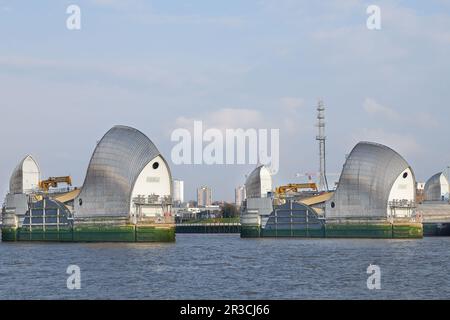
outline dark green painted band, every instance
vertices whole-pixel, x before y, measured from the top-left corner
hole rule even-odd
[[[2,228],[2,241],[6,242],[11,241],[22,241],[67,242],[175,242],[175,227],[169,228],[161,228],[142,226],[98,227],[99,226],[84,226],[71,229],[46,229],[46,230],[34,228],[32,230],[23,228]]]
[[[241,238],[247,238],[272,237],[293,237],[316,238],[402,238],[422,238],[424,234],[422,225],[414,223],[414,224],[356,224],[325,224],[322,228],[316,229],[266,229],[255,226],[241,226]]]

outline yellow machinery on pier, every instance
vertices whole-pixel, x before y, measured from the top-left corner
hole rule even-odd
[[[297,192],[301,189],[310,189],[317,192],[318,188],[316,183],[303,183],[299,184],[290,184],[282,186],[277,187],[275,191],[276,193],[279,197],[283,197],[288,193],[292,193]]]
[[[50,187],[56,188],[60,183],[65,183],[70,186],[72,186],[72,180],[70,176],[64,176],[62,177],[51,177],[46,180],[40,181],[39,184],[39,188],[44,191],[46,192],[49,191]]]

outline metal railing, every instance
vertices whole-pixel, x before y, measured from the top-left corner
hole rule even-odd
[[[238,223],[177,223],[176,226],[239,226],[242,224]]]

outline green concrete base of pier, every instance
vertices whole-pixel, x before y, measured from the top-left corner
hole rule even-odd
[[[95,226],[78,226],[74,228],[62,229],[47,229],[45,230],[37,228],[27,229],[29,228],[2,228],[2,241],[6,242],[11,241],[30,241],[53,242],[175,242],[175,227],[170,227],[160,228],[152,226],[132,226],[119,226],[109,227]]]
[[[423,237],[423,229],[422,224],[416,223],[388,224],[353,224],[349,223],[341,224],[324,224],[322,228],[310,229],[266,229],[255,226],[241,226],[241,238],[262,238],[266,237],[283,238],[289,237],[296,238],[377,238],[390,239],[395,238],[414,239]]]
[[[136,242],[175,242],[175,227],[167,228],[162,229],[162,228],[149,227],[141,226],[136,226]]]
[[[258,226],[241,226],[241,238],[257,238],[261,237],[261,228]]]

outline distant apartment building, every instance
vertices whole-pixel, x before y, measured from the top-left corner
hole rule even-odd
[[[238,207],[242,206],[242,204],[246,198],[246,190],[244,186],[240,186],[235,189],[235,205]]]
[[[184,181],[180,180],[173,180],[173,201],[174,205],[178,206],[184,203]]]
[[[212,204],[212,193],[211,188],[205,186],[197,189],[197,203],[199,207],[204,207],[211,206]]]

